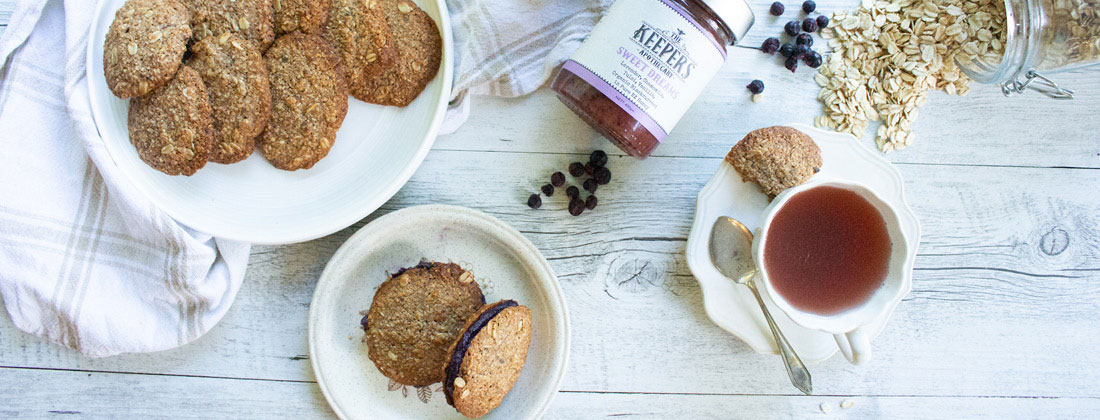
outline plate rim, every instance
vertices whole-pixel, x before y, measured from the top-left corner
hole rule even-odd
[[[427,0],[435,4],[440,13],[438,22],[443,40],[442,53],[438,77],[442,77],[441,94],[437,97],[431,121],[419,148],[408,163],[379,193],[359,207],[342,213],[344,217],[333,217],[331,223],[313,231],[299,231],[274,236],[263,232],[215,232],[205,229],[201,218],[189,219],[176,209],[164,205],[151,194],[143,184],[134,181],[123,171],[122,178],[137,190],[157,209],[164,212],[178,223],[192,229],[218,238],[260,245],[277,245],[299,243],[327,236],[350,226],[375,212],[405,186],[422,163],[433,146],[446,113],[453,82],[453,41],[450,17],[444,0]],[[98,1],[87,35],[85,71],[88,99],[91,110],[92,122],[107,154],[116,167],[122,168],[105,140],[99,126],[101,120],[106,121],[107,111],[97,105],[96,96],[91,80],[95,77],[93,64],[95,46],[103,40],[96,36],[96,30],[110,14],[106,12],[108,1]]]
[[[559,366],[553,373],[552,386],[553,391],[537,410],[533,418],[540,418],[547,412],[560,391],[568,367],[571,350],[571,323],[566,298],[558,278],[552,267],[538,248],[517,230],[499,219],[478,210],[460,206],[440,204],[429,204],[404,208],[384,215],[363,226],[342,243],[326,264],[315,287],[311,298],[307,326],[307,340],[311,369],[326,401],[337,416],[342,419],[350,418],[334,400],[322,375],[317,355],[317,343],[315,325],[319,322],[320,312],[317,305],[319,297],[317,291],[334,281],[332,272],[334,261],[347,258],[352,246],[367,239],[390,219],[412,215],[432,217],[432,215],[442,213],[463,215],[486,225],[500,229],[535,259],[540,267],[548,274],[547,282],[552,296],[560,307],[563,351]]]

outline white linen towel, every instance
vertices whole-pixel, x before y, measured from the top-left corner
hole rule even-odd
[[[85,69],[88,29],[95,10],[95,1],[29,0],[20,2],[0,39],[0,290],[4,306],[18,328],[93,357],[170,349],[193,341],[214,326],[228,310],[244,276],[250,245],[212,237],[179,224],[153,205],[120,172],[108,154],[91,117]],[[490,0],[448,0],[454,39],[455,73],[453,99],[442,132],[452,132],[468,117],[472,95],[485,94],[513,97],[528,94],[544,84],[554,71],[578,46],[612,0],[528,0],[505,2]]]

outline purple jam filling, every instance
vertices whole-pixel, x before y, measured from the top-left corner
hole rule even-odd
[[[448,404],[453,406],[454,381],[457,377],[464,357],[472,340],[485,325],[494,317],[505,309],[512,307],[518,306],[517,302],[513,300],[506,300],[496,304],[478,317],[466,331],[464,331],[455,348],[445,369],[444,392]]]

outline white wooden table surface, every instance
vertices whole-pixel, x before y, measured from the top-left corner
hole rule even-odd
[[[46,418],[74,414],[121,417],[332,417],[311,372],[306,345],[306,320],[312,289],[328,258],[351,233],[377,216],[412,205],[439,203],[464,205],[487,212],[518,228],[544,252],[559,276],[568,300],[573,328],[571,361],[563,385],[547,417],[573,419],[606,417],[671,418],[1085,418],[1100,414],[1100,139],[1100,70],[1058,77],[1079,93],[1079,100],[1055,102],[1034,93],[1006,100],[996,87],[975,85],[969,97],[933,94],[915,126],[918,138],[910,150],[888,155],[906,177],[907,194],[924,227],[912,291],[874,345],[876,356],[870,364],[854,368],[839,356],[812,368],[817,396],[801,396],[789,383],[779,357],[758,354],[710,322],[703,311],[700,290],[682,257],[697,195],[731,145],[753,128],[793,122],[811,123],[820,110],[810,70],[792,74],[756,50],[735,48],[726,67],[654,156],[642,162],[615,153],[610,162],[615,182],[599,189],[600,207],[575,219],[564,212],[564,201],[557,196],[535,212],[524,201],[551,174],[595,148],[618,151],[598,137],[545,89],[522,99],[476,98],[472,119],[456,133],[442,137],[408,185],[371,217],[329,237],[292,246],[254,246],[245,282],[230,312],[216,328],[193,344],[161,353],[88,359],[16,330],[7,316],[0,316],[0,418]],[[766,15],[767,0],[754,0],[758,21],[746,45],[778,33],[783,22]],[[768,83],[764,102],[752,104],[743,86],[755,77]],[[854,7],[858,1],[820,1],[822,11]],[[15,3],[0,0],[0,23],[6,22]],[[836,406],[847,398],[856,406],[842,411]],[[834,408],[828,415],[818,410],[824,401]]]

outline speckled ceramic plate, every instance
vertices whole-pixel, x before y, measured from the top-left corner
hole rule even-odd
[[[244,161],[229,165],[210,163],[193,176],[169,176],[152,169],[143,162],[129,141],[127,119],[129,101],[114,97],[106,85],[103,70],[103,43],[115,12],[126,0],[103,0],[98,3],[88,39],[87,54],[87,75],[92,115],[106,148],[122,174],[155,204],[178,221],[194,229],[222,238],[267,244],[300,242],[333,233],[362,219],[382,205],[406,183],[424,159],[433,143],[445,113],[452,81],[452,41],[449,17],[444,0],[414,0],[438,25],[443,38],[442,58],[439,72],[416,100],[406,107],[387,107],[370,104],[349,97],[348,112],[329,154],[311,169],[289,172],[274,168],[257,151]]]
[[[703,290],[706,313],[717,325],[735,335],[759,353],[779,354],[765,319],[750,290],[724,277],[710,261],[708,250],[709,235],[714,221],[721,216],[730,216],[740,221],[755,232],[764,216],[769,200],[754,183],[743,182],[735,169],[723,160],[715,174],[699,193],[695,217],[687,245],[686,253],[688,265]],[[906,266],[912,266],[920,239],[920,223],[905,199],[901,173],[879,153],[863,146],[854,136],[819,129],[800,124],[791,126],[811,136],[822,151],[823,166],[817,177],[856,181],[872,189],[896,210],[909,243]],[[826,360],[839,350],[832,335],[798,326],[777,308],[766,293],[761,294],[772,315],[804,363],[816,363]],[[872,338],[880,334],[889,318],[889,312],[869,326]]]
[[[368,358],[360,322],[360,311],[368,309],[376,288],[393,272],[402,267],[416,265],[421,259],[457,263],[474,273],[488,302],[509,298],[529,307],[532,313],[533,329],[527,362],[517,383],[498,408],[484,419],[536,419],[545,412],[559,389],[568,358],[570,336],[568,315],[562,290],[549,264],[534,245],[513,228],[481,212],[456,206],[430,205],[408,208],[380,217],[358,231],[335,253],[323,272],[314,293],[309,316],[309,349],[315,376],[327,400],[338,415],[346,419],[464,419],[445,400],[439,382],[423,388],[400,386],[382,375]]]

